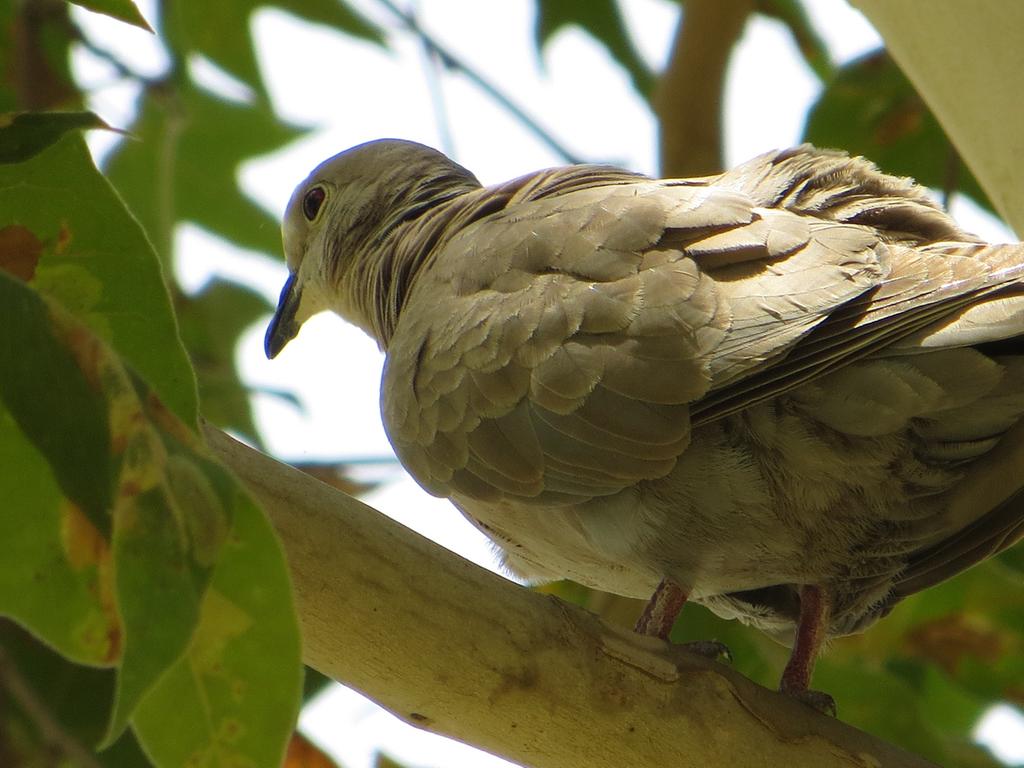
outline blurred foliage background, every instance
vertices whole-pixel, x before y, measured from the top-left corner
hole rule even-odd
[[[167,64],[157,75],[139,73],[79,27],[68,3],[60,0],[1,0],[0,11],[0,112],[82,110],[90,97],[70,70],[71,51],[82,47],[111,64],[121,79],[139,86],[133,120],[101,169],[143,228],[163,268],[178,329],[196,375],[201,413],[213,423],[261,444],[251,407],[252,395],[237,371],[234,353],[240,335],[273,309],[264,297],[238,282],[218,278],[191,295],[175,283],[172,266],[175,229],[187,221],[242,247],[280,258],[279,222],[238,188],[238,169],[248,158],[271,153],[304,135],[305,129],[280,120],[271,102],[249,23],[256,6],[271,7],[327,28],[355,44],[392,45],[396,35],[416,36],[433,62],[461,73],[568,162],[593,160],[549,135],[505,92],[420,29],[415,15],[385,0],[380,0],[380,21],[372,21],[341,0],[288,0],[258,4],[252,0],[163,0],[146,22],[129,0],[82,0],[81,6],[157,30]],[[666,71],[653,71],[638,53],[624,18],[629,6],[609,0],[536,0],[535,47],[541,51],[558,31],[570,25],[584,30],[616,61],[659,120],[664,175],[702,175],[722,168],[722,94],[730,53],[748,17],[758,13],[784,24],[823,90],[806,118],[805,139],[869,157],[890,173],[914,176],[946,199],[964,194],[991,211],[991,204],[908,79],[882,49],[839,67],[800,0],[687,1]],[[815,685],[837,695],[842,719],[944,765],[985,766],[997,764],[992,756],[972,743],[971,730],[996,702],[1024,707],[1024,550],[1019,547],[951,581],[906,601],[867,634],[835,642],[818,666]],[[149,764],[130,732],[100,754],[90,752],[103,732],[115,684],[110,670],[74,665],[7,620],[0,620],[0,766],[139,766]],[[737,667],[758,682],[773,687],[787,651],[753,630],[720,620],[698,606],[688,604],[673,640],[718,638],[730,646]],[[630,601],[592,593],[569,583],[543,588],[629,625],[640,608]],[[246,98],[227,101],[201,86],[188,63],[197,54],[244,85]],[[290,765],[324,764],[327,759],[305,740],[292,741]],[[315,468],[351,492],[341,467]],[[327,682],[311,673],[306,679],[306,700]]]

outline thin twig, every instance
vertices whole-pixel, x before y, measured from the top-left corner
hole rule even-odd
[[[81,768],[103,768],[94,755],[66,730],[50,711],[46,704],[21,674],[4,650],[0,647],[0,685],[7,690],[10,695],[37,728],[39,733],[51,747],[68,758]]]
[[[443,86],[440,76],[439,67],[442,63],[435,52],[424,45],[425,75],[436,119],[441,147],[445,154],[455,155],[455,148],[451,122],[444,97]]]
[[[439,135],[441,149],[446,155],[454,156],[455,152],[451,124],[446,106],[439,70],[439,65],[443,63],[437,54],[424,39],[420,38],[424,61],[424,74],[430,96]],[[409,11],[410,18],[415,18],[415,11]]]
[[[76,25],[72,24],[71,38],[79,43],[86,50],[94,56],[110,65],[121,79],[133,80],[148,88],[157,86],[162,82],[158,79],[150,78],[132,69],[110,51],[94,42]]]
[[[378,0],[378,2],[397,18],[405,28],[420,38],[424,46],[432,52],[446,68],[455,70],[461,73],[509,112],[541,141],[568,163],[580,163],[584,161],[557,140],[534,119],[500,90],[439,42],[421,27],[413,16],[399,8],[390,0]]]

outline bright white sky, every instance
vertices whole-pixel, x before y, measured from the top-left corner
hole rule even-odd
[[[412,36],[394,29],[389,50],[359,43],[271,10],[260,10],[253,20],[263,71],[278,113],[288,121],[317,128],[311,136],[269,157],[250,162],[240,173],[244,189],[279,217],[294,186],[323,159],[362,141],[391,135],[441,147],[438,123],[427,85],[422,48]],[[656,173],[655,121],[624,75],[594,42],[577,30],[563,30],[538,61],[532,43],[533,3],[529,0],[488,3],[425,0],[417,5],[420,21],[433,35],[503,90],[575,152],[588,160],[609,161],[648,173]],[[256,415],[272,453],[292,460],[394,458],[378,418],[378,388],[382,358],[374,343],[333,316],[323,315],[307,323],[299,337],[272,363],[262,355],[263,324],[244,335],[237,357],[243,376],[254,386],[295,391],[303,401],[303,412],[272,396],[256,396]],[[730,72],[726,103],[726,155],[730,166],[767,149],[795,144],[818,86],[780,25],[758,18],[749,23]],[[378,749],[409,766],[497,766],[509,763],[408,726],[354,692],[337,686],[305,710],[300,725],[348,768],[370,767]],[[561,162],[511,117],[459,75],[441,73],[440,87],[454,144],[450,151],[486,185]],[[366,500],[376,508],[484,566],[495,567],[487,542],[444,501],[430,498],[394,467],[384,466],[390,480]],[[251,286],[275,300],[285,277],[284,263],[235,249],[192,226],[183,226],[177,240],[177,273],[185,289],[196,289],[213,275],[223,274]],[[842,62],[880,45],[879,37],[861,15],[842,0],[816,0],[808,5],[836,58]],[[679,6],[668,0],[620,0],[642,54],[656,68],[666,60]],[[163,60],[151,36],[76,9],[91,35],[147,73],[159,73]],[[997,746],[1004,761],[1024,761],[1024,720],[1010,708],[1000,708],[985,720],[978,737]],[[99,90],[92,106],[114,126],[130,124],[132,88],[113,85]],[[994,240],[1015,239],[1005,229],[970,206],[961,204],[954,212],[966,227]],[[245,92],[206,61],[192,62],[196,76],[225,95],[243,96]],[[76,70],[85,83],[110,83],[110,72],[86,53],[75,56]],[[389,16],[372,0],[355,0],[354,5],[393,30]],[[97,135],[89,140],[100,153],[111,139]],[[138,1],[143,13],[152,20],[151,0]]]

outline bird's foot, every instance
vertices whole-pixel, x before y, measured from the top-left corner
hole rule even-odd
[[[680,646],[695,654],[699,655],[712,660],[728,663],[732,662],[732,655],[729,649],[724,643],[714,640],[707,640],[705,641],[693,641],[680,644]]]
[[[785,686],[780,686],[780,691],[785,694],[799,701],[817,711],[823,714],[833,717],[837,717],[837,710],[836,703],[833,697],[825,692],[811,689],[787,690]]]
[[[822,587],[815,585],[803,585],[800,589],[800,612],[793,649],[789,660],[783,672],[779,687],[780,691],[827,715],[836,716],[836,705],[833,697],[826,693],[809,688],[815,661],[820,648],[826,636],[831,608],[830,596]]]

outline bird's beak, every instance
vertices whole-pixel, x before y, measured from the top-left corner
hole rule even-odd
[[[268,359],[272,359],[280,353],[289,341],[297,335],[301,324],[296,321],[296,314],[300,304],[301,290],[296,283],[296,274],[290,274],[282,290],[276,310],[267,330],[265,338],[265,352]]]

